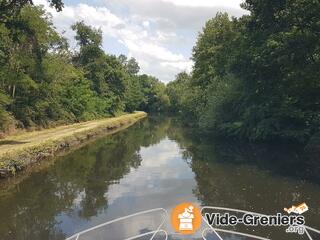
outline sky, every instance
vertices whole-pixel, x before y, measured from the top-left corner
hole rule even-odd
[[[83,21],[87,24],[99,29],[100,27],[103,32],[103,48],[106,53],[118,55],[123,54],[136,59],[140,66],[140,74],[146,74],[153,75],[163,82],[167,83],[174,80],[176,74],[183,71],[191,72],[193,64],[191,59],[192,49],[196,42],[199,33],[207,20],[215,16],[217,12],[226,12],[233,16],[239,17],[248,13],[239,7],[242,0],[90,0],[64,0],[65,7],[62,12],[57,12],[49,6],[46,0],[34,0],[35,4],[44,6],[51,14],[53,18],[53,22],[58,31],[68,38],[72,48],[76,48],[76,43],[74,39],[74,33],[71,29],[70,26],[77,21]]]

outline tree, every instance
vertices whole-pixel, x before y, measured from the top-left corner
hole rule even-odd
[[[189,115],[194,117],[194,122],[205,130],[213,129],[222,135],[253,140],[264,140],[281,139],[305,142],[320,131],[320,85],[319,78],[320,54],[319,17],[320,3],[316,1],[294,0],[271,1],[257,0],[247,0],[242,6],[252,13],[238,19],[229,17],[225,14],[219,14],[214,18],[208,21],[199,36],[193,51],[194,68],[191,79],[187,81],[184,88],[178,79],[168,86],[168,93],[173,107],[186,112],[187,107],[191,105],[190,102],[183,103],[181,95],[188,95],[192,99],[191,103],[196,103]]]
[[[170,110],[173,112],[182,112],[185,110],[183,110],[186,106],[187,105],[186,98],[188,95],[188,91],[191,89],[190,84],[191,76],[189,75],[185,72],[178,73],[174,81],[170,82],[167,86],[166,91],[170,99]]]
[[[142,109],[142,105],[146,105],[147,99],[145,95],[144,94],[142,86],[140,80],[139,82],[139,77],[135,76],[130,78],[128,83],[125,95],[125,99],[126,111],[131,112],[135,110]]]
[[[270,2],[255,0],[247,0],[243,6],[252,13],[245,23],[246,31],[244,35],[245,39],[241,45],[242,52],[239,53],[238,72],[243,78],[243,85],[247,94],[246,100],[248,107],[246,119],[251,120],[246,123],[252,130],[251,135],[263,138],[278,137],[288,139],[298,139],[304,142],[312,135],[319,130],[319,82],[319,48],[320,44],[319,35],[319,21],[318,23],[320,5],[319,1],[308,1],[298,0]]]
[[[19,13],[19,15],[14,19],[14,23],[20,24],[12,24],[8,29],[3,23],[1,26],[1,36],[4,44],[1,48],[1,52],[0,61],[4,63],[1,67],[1,73],[3,80],[2,88],[13,100],[8,108],[19,121],[25,126],[29,126],[38,121],[36,115],[39,112],[35,109],[38,101],[42,98],[45,102],[45,95],[42,94],[43,89],[40,85],[44,84],[43,60],[50,49],[57,44],[60,37],[55,31],[49,17],[41,7],[25,6]]]
[[[75,62],[83,66],[91,62],[100,57],[104,54],[102,48],[101,50],[102,40],[102,31],[99,29],[95,29],[87,25],[82,21],[74,24],[73,24],[71,28],[76,32],[75,39],[80,47],[80,49],[79,54],[75,57]]]
[[[60,35],[53,26],[51,16],[41,7],[33,6],[30,1],[6,1],[0,3],[0,8],[9,10],[0,16],[0,130],[0,132],[6,131],[12,126],[27,128],[40,126],[45,127],[60,124],[94,119],[118,114],[124,111],[131,111],[142,109],[163,110],[168,101],[164,85],[148,76],[146,86],[138,74],[140,67],[134,58],[128,59],[124,56],[118,57],[105,53],[102,47],[102,31],[87,25],[83,22],[77,22],[71,27],[76,33],[75,38],[78,43],[79,48],[77,52],[70,52],[67,40]],[[51,1],[52,4],[58,4],[62,1]],[[10,11],[14,11],[14,15],[9,15]],[[1,19],[1,16],[6,16],[5,19]]]
[[[31,0],[4,0],[0,1],[0,23],[7,23],[17,16],[22,8],[28,5],[33,5],[33,1]],[[57,11],[61,11],[64,6],[62,0],[49,0],[50,6],[55,8]]]
[[[11,115],[6,109],[6,108],[10,103],[11,102],[9,97],[5,94],[2,92],[0,92],[0,128],[1,132],[2,132],[6,131],[9,126],[12,125],[13,120]]]
[[[138,73],[140,69],[140,68],[135,58],[131,58],[127,61],[126,66],[127,70],[130,75],[134,75],[138,74]]]
[[[126,56],[122,54],[118,57],[119,62],[126,68],[127,72],[131,75],[137,75],[139,73],[140,67],[138,63],[135,58],[131,58],[128,60]]]
[[[149,112],[159,112],[166,111],[168,108],[170,103],[169,98],[166,92],[166,87],[164,83],[160,82],[157,78],[144,74],[139,76],[139,81],[142,87],[142,91],[144,95],[146,100],[141,104],[141,110]]]

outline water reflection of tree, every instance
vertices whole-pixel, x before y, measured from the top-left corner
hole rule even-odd
[[[174,123],[168,131],[169,137],[177,141],[182,149],[186,149],[183,153],[186,159],[191,158],[196,160],[208,162],[213,161],[224,163],[239,165],[243,165],[245,164],[257,167],[263,170],[267,170],[271,172],[275,175],[291,177],[295,179],[307,180],[320,184],[319,167],[319,154],[306,151],[304,148],[296,144],[291,143],[271,143],[257,144],[240,141],[214,138],[207,135],[201,134],[194,129],[187,129],[180,126],[179,121],[171,121]]]
[[[209,138],[196,132],[191,129],[186,129],[181,127],[174,123],[168,131],[169,137],[177,142],[183,150],[183,156],[191,167],[195,175],[197,186],[193,191],[203,205],[220,206],[237,208],[258,211],[266,213],[271,213],[282,208],[291,202],[305,201],[307,196],[309,205],[317,206],[316,202],[319,197],[319,191],[315,190],[319,184],[319,177],[314,170],[309,164],[309,157],[303,150],[296,146],[280,144],[275,145],[267,144],[253,144],[241,142]],[[310,213],[316,215],[317,213]]]
[[[65,237],[59,228],[58,216],[63,212],[71,216],[75,215],[83,219],[87,219],[108,208],[108,200],[107,195],[108,189],[111,184],[117,184],[122,177],[130,172],[131,168],[138,168],[141,162],[140,149],[141,146],[148,146],[157,143],[166,136],[168,121],[163,121],[160,123],[154,122],[161,120],[153,119],[140,122],[127,130],[106,138],[101,139],[92,144],[84,147],[69,155],[57,160],[53,166],[43,171],[36,173],[23,181],[8,193],[0,198],[0,239],[64,239]]]
[[[227,141],[220,139],[214,139],[200,134],[194,130],[181,127],[178,123],[172,120],[172,124],[168,131],[169,138],[176,141],[183,150],[182,155],[193,171],[195,175],[196,186],[194,187],[193,192],[203,206],[217,206],[242,209],[269,214],[274,214],[280,211],[286,206],[291,203],[296,203],[307,201],[309,206],[313,206],[313,210],[308,212],[308,224],[314,227],[318,226],[319,209],[317,209],[320,189],[319,178],[315,169],[310,166],[311,158],[306,153],[297,146],[280,144],[276,145],[258,144],[252,144],[234,141]],[[284,239],[283,233],[282,229],[265,228],[259,229],[259,233],[263,236],[268,236],[274,239]],[[249,232],[240,226],[236,229],[243,232]]]

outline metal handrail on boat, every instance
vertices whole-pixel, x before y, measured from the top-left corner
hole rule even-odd
[[[77,233],[70,237],[65,240],[79,240],[79,237],[84,234],[95,230],[108,225],[114,223],[131,218],[137,216],[154,212],[161,211],[165,214],[160,224],[156,230],[147,232],[137,235],[124,239],[125,240],[133,240],[138,238],[147,236],[152,234],[149,240],[153,240],[156,235],[161,232],[165,234],[165,240],[169,239],[168,238],[168,234],[165,230],[161,229],[165,222],[168,215],[167,211],[163,208],[157,208],[135,213],[127,216],[122,217],[112,220]],[[260,216],[268,216],[268,215],[260,213],[249,211],[238,209],[219,207],[205,206],[201,208],[201,214],[204,221],[209,227],[202,231],[202,239],[207,240],[205,235],[210,229],[214,234],[215,236],[219,238],[219,240],[223,240],[219,233],[227,233],[241,236],[248,237],[261,240],[270,240],[270,239],[255,235],[244,233],[238,231],[234,231],[217,228],[209,224],[203,213],[203,209],[210,209],[226,211],[241,213],[246,214],[250,214]],[[308,230],[316,233],[320,234],[320,230],[310,227],[306,225],[303,225],[304,229],[304,232],[310,240],[315,240],[311,236]]]
[[[137,238],[140,237],[146,236],[152,234],[151,238],[149,239],[151,240],[155,237],[157,233],[162,232],[164,232],[166,235],[166,240],[167,240],[167,233],[163,230],[161,230],[161,228],[165,222],[168,215],[167,211],[163,208],[154,208],[156,209],[152,209],[135,213],[133,214],[122,217],[106,222],[90,228],[77,233],[66,239],[66,240],[70,240],[75,239],[73,240],[78,240],[80,236],[91,231],[92,231],[119,221],[126,220],[126,219],[145,214],[155,212],[160,211],[164,212],[165,215],[161,223],[155,231],[152,231],[141,234],[125,239],[123,240],[132,240]]]
[[[202,232],[202,236],[203,240],[207,240],[205,236],[205,232],[209,230],[213,230],[214,229],[215,232],[214,232],[217,237],[221,240],[223,240],[223,238],[219,235],[217,235],[218,232],[229,233],[231,234],[243,236],[257,239],[262,240],[270,240],[270,239],[262,237],[255,235],[248,234],[235,231],[221,229],[215,228],[208,228],[206,229]]]

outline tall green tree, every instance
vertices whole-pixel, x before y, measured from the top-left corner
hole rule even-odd
[[[246,32],[245,31],[246,41],[242,41],[242,51],[239,55],[239,75],[243,77],[244,88],[247,93],[248,115],[246,125],[251,126],[253,135],[260,135],[264,137],[277,136],[283,138],[293,138],[305,141],[313,134],[319,130],[319,79],[320,63],[319,59],[320,49],[320,32],[316,29],[320,29],[319,20],[320,2],[314,1],[292,0],[273,2],[249,0],[242,6],[251,11],[251,17],[245,22]]]
[[[176,89],[182,89],[182,95],[190,95],[192,101],[197,103],[190,115],[194,116],[195,123],[204,129],[214,129],[216,133],[228,136],[256,140],[284,139],[305,142],[320,131],[320,83],[319,79],[320,63],[320,33],[319,16],[320,5],[319,1],[292,0],[273,1],[257,0],[246,0],[242,6],[252,13],[238,19],[230,17],[226,14],[219,14],[214,18],[208,21],[199,36],[193,51],[193,59],[195,63],[191,78],[183,89],[179,84],[179,78],[169,86],[171,103],[177,103],[177,98]],[[176,105],[178,110],[182,110],[188,104]],[[174,89],[173,93],[170,88]]]
[[[109,103],[103,111],[106,114],[113,114],[124,110],[124,97],[126,80],[127,76],[125,71],[116,57],[105,54],[102,48],[102,33],[100,29],[95,29],[87,25],[83,22],[77,22],[71,27],[76,33],[75,39],[77,40],[80,50],[74,59],[75,63],[84,69],[86,78],[92,82],[92,89],[102,98]]]
[[[124,55],[118,57],[105,53],[102,47],[102,30],[94,28],[82,22],[76,22],[71,28],[76,32],[75,37],[79,47],[76,52],[70,51],[68,41],[57,32],[52,22],[51,15],[46,12],[43,7],[33,6],[32,1],[0,1],[0,7],[3,11],[0,15],[0,132],[6,131],[12,127],[28,128],[33,127],[47,127],[59,124],[88,120],[120,114],[126,111],[131,112],[135,110],[162,111],[168,104],[168,98],[165,92],[165,85],[150,76],[138,76],[140,66],[134,58],[127,59]],[[51,0],[52,5],[60,11],[63,5],[60,0]]]
[[[17,17],[23,7],[30,5],[34,5],[32,0],[1,0],[0,3],[0,23],[8,23],[10,26],[10,22],[16,17]],[[55,8],[57,11],[61,11],[64,6],[62,0],[49,0],[50,6]]]

